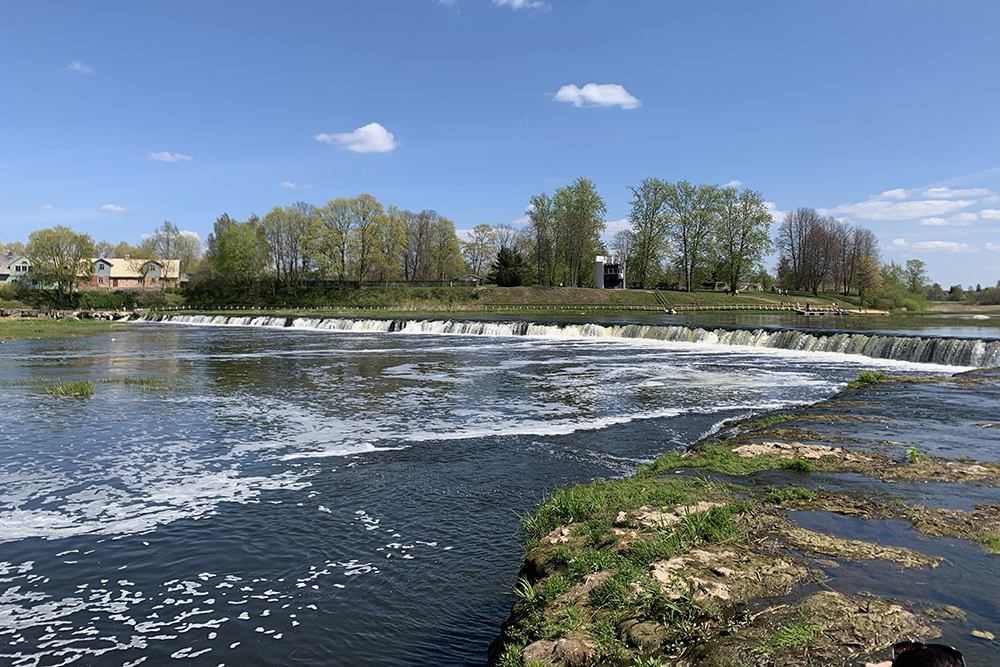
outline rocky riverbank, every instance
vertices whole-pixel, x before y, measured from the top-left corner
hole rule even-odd
[[[490,649],[490,665],[641,665],[645,666],[818,665],[860,665],[885,659],[891,644],[902,639],[937,639],[960,647],[973,664],[996,664],[1000,651],[991,639],[1000,632],[995,555],[1000,549],[1000,423],[994,423],[1000,403],[1000,370],[991,369],[942,378],[874,378],[816,405],[728,424],[684,453],[668,453],[631,478],[560,490],[524,523],[528,550],[514,589],[517,600]]]

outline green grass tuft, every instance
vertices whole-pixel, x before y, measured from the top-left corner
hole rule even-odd
[[[785,459],[780,461],[779,466],[780,468],[797,472],[806,473],[811,472],[812,468],[811,464],[809,461],[802,459],[795,458],[791,459]]]
[[[812,624],[800,623],[789,626],[785,626],[779,629],[769,643],[772,648],[801,646],[810,642],[818,636],[822,631],[822,625]]]
[[[689,488],[690,483],[683,480],[672,480],[641,478],[636,477],[611,482],[597,481],[586,486],[578,485],[557,490],[533,515],[522,517],[522,527],[528,539],[528,549],[533,548],[539,539],[558,527],[570,524],[598,519],[610,521],[621,511],[630,511],[644,505],[671,506],[690,503],[694,498]]]
[[[878,371],[874,371],[866,370],[859,373],[858,378],[847,383],[845,390],[852,390],[864,388],[875,384],[886,379],[885,373]]]
[[[1000,555],[1000,536],[988,536],[981,540],[981,542],[985,550],[992,554]]]
[[[46,392],[54,396],[65,396],[88,397],[94,395],[94,385],[90,380],[77,381],[61,383],[50,386],[46,388]]]

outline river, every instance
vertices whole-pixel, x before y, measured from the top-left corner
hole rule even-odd
[[[165,665],[182,658],[192,665],[478,665],[512,602],[508,592],[521,561],[518,518],[558,486],[627,474],[666,450],[683,448],[727,418],[820,400],[836,392],[862,369],[920,375],[950,373],[989,362],[997,341],[955,332],[946,364],[908,361],[934,357],[915,330],[888,342],[904,358],[874,358],[844,331],[838,352],[832,343],[780,347],[768,340],[809,333],[786,325],[762,331],[751,321],[729,333],[676,322],[661,325],[708,334],[648,334],[655,324],[483,322],[382,322],[375,320],[212,320],[189,318],[124,325],[110,333],[75,339],[7,341],[0,351],[0,402],[4,424],[0,444],[0,658],[12,665]],[[96,391],[91,398],[52,397],[43,380],[92,380]],[[153,378],[147,386],[124,382],[126,378]]]

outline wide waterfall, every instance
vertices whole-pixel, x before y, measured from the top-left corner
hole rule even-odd
[[[1000,365],[1000,340],[993,340],[852,332],[781,329],[704,327],[695,325],[545,323],[524,321],[499,321],[422,319],[329,318],[205,315],[178,314],[152,318],[160,321],[195,325],[244,326],[363,332],[388,332],[517,337],[532,336],[562,338],[609,338],[644,339],[714,346],[752,347],[847,354],[911,362],[970,367],[991,367]]]

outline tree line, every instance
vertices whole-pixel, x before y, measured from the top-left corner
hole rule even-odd
[[[393,281],[446,281],[460,278],[467,270],[453,221],[432,210],[417,213],[392,206],[386,207],[370,194],[364,193],[352,198],[337,198],[320,207],[303,202],[272,209],[262,217],[251,215],[246,221],[238,221],[224,213],[217,219],[207,240],[206,263],[193,280],[195,289],[221,295],[234,289],[294,293],[306,284],[318,279],[340,285],[362,285],[367,282],[387,283]]]
[[[513,285],[523,284],[583,286],[593,284],[593,256],[613,254],[626,264],[626,279],[631,287],[650,288],[662,283],[680,282],[691,291],[704,283],[722,281],[733,287],[766,275],[760,263],[771,247],[769,232],[772,220],[761,193],[752,190],[712,185],[694,185],[684,180],[674,183],[650,177],[629,188],[632,194],[628,219],[632,229],[616,232],[609,247],[600,238],[606,227],[606,204],[591,181],[582,177],[552,193],[544,192],[530,197],[527,212],[529,224],[518,233],[508,225],[478,225],[464,246],[465,259],[476,273],[494,256],[490,277],[498,283]]]
[[[510,224],[476,225],[466,241],[458,238],[454,222],[432,210],[415,212],[384,205],[370,194],[334,199],[319,207],[301,201],[240,222],[223,213],[215,222],[203,256],[200,241],[167,220],[138,244],[99,242],[63,226],[32,232],[27,245],[15,241],[2,246],[5,252],[30,256],[34,281],[55,287],[60,301],[71,295],[79,278],[89,279],[92,257],[129,257],[138,264],[154,258],[179,259],[182,272],[195,274],[190,287],[199,297],[221,298],[250,293],[288,294],[316,281],[341,287],[402,281],[452,281],[470,273],[500,285],[593,285],[594,255],[616,254],[627,266],[626,279],[629,287],[669,286],[688,290],[725,284],[734,290],[748,283],[800,291],[859,294],[862,304],[876,300],[885,308],[918,308],[929,299],[990,303],[998,299],[996,289],[929,286],[925,262],[915,259],[882,265],[878,241],[872,231],[801,207],[779,220],[776,238],[771,238],[772,217],[762,195],[753,189],[646,178],[630,188],[629,229],[617,232],[609,245],[602,240],[608,208],[593,182],[582,177],[565,186],[529,197],[526,209],[528,224],[519,230]],[[776,276],[770,276],[761,264],[765,255],[777,249]]]

